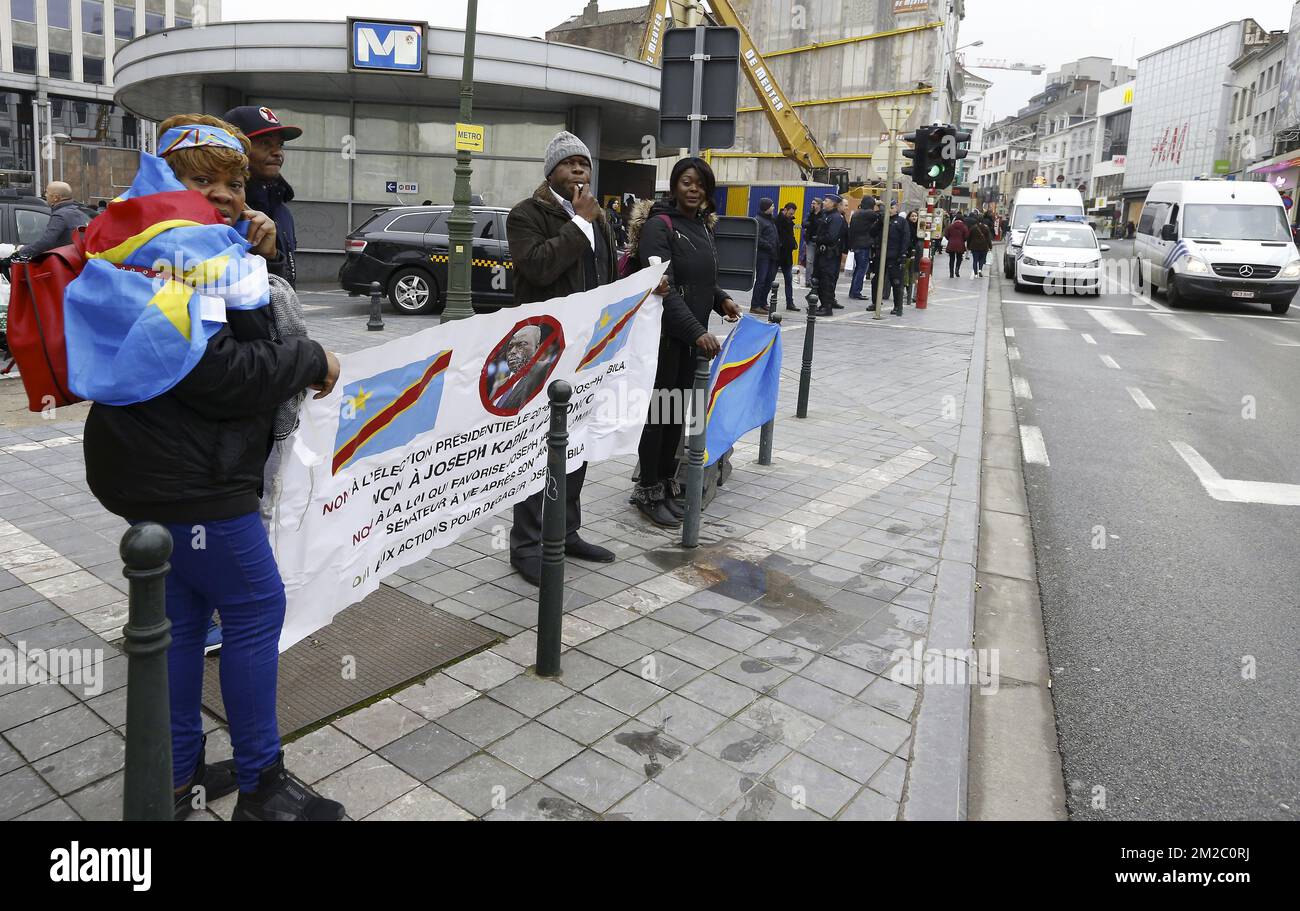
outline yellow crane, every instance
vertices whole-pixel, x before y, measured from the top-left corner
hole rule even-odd
[[[661,64],[663,32],[671,25],[691,27],[704,22],[736,28],[739,32],[742,68],[782,149],[784,156],[797,164],[806,177],[847,189],[847,169],[830,168],[827,158],[813,134],[798,115],[758,50],[742,20],[727,0],[708,0],[707,7],[702,0],[650,0],[647,27],[640,46],[638,57],[642,62],[657,66]]]

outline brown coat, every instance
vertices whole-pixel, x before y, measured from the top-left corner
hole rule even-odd
[[[591,247],[585,234],[556,200],[548,184],[544,182],[531,197],[515,205],[507,219],[507,232],[514,273],[514,293],[516,304],[533,303],[588,290],[584,259]],[[617,280],[617,241],[603,210],[592,226],[605,238],[605,257],[596,257],[597,286]]]

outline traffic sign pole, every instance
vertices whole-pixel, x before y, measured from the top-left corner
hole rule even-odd
[[[929,285],[933,267],[931,255],[931,240],[933,233],[933,223],[936,199],[936,191],[935,187],[930,187],[927,194],[927,209],[926,230],[915,302],[916,309],[922,310],[927,309]]]

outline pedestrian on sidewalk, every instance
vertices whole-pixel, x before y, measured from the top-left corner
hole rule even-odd
[[[285,158],[284,143],[301,137],[303,131],[299,127],[283,125],[270,107],[249,105],[234,108],[226,113],[224,120],[233,125],[250,140],[250,177],[247,192],[249,206],[268,215],[276,224],[277,249],[280,255],[274,263],[268,263],[268,269],[296,288],[296,225],[288,205],[294,198],[294,190],[281,173]]]
[[[235,820],[341,820],[343,805],[320,797],[285,771],[276,715],[278,648],[285,612],[285,591],[260,512],[269,453],[284,420],[292,420],[307,389],[327,396],[339,378],[339,361],[303,333],[280,331],[302,312],[288,283],[266,278],[266,263],[278,257],[275,221],[246,205],[249,141],[232,126],[211,116],[190,114],[170,117],[158,126],[162,160],[143,154],[132,197],[154,204],[154,209],[111,206],[95,223],[107,236],[135,234],[165,244],[169,222],[195,223],[172,211],[181,185],[202,195],[229,227],[244,226],[252,249],[223,263],[219,304],[225,305],[224,322],[192,365],[170,364],[165,345],[149,343],[152,357],[132,376],[98,376],[111,387],[98,392],[86,422],[83,442],[89,488],[104,507],[132,523],[157,522],[169,530],[174,544],[164,588],[171,638],[167,656],[176,819],[185,818],[199,799],[208,802],[239,789]],[[234,760],[207,765],[201,708],[204,643],[215,611],[221,617],[224,647],[220,660],[221,694],[226,708]],[[147,335],[142,317],[120,338],[112,327],[98,322],[95,350],[113,350],[124,356]],[[116,291],[119,306],[138,293],[141,313],[153,306],[154,283],[138,288],[126,282]],[[177,258],[197,255],[184,246],[227,238],[200,232],[221,226],[200,224],[179,244]],[[93,274],[84,273],[69,285],[64,305],[73,311],[82,306],[78,281],[92,294]],[[102,254],[112,262],[120,247]],[[161,395],[154,388],[172,383]]]
[[[40,237],[19,249],[15,256],[32,257],[72,243],[72,234],[77,228],[87,225],[90,219],[75,200],[71,186],[63,181],[51,181],[47,186],[45,198],[51,209],[51,214]]]
[[[795,238],[794,219],[798,209],[794,202],[787,203],[776,220],[779,239],[778,260],[778,268],[785,280],[786,311],[800,312],[800,309],[794,304],[792,280],[792,262],[798,246]]]
[[[901,317],[904,298],[903,279],[903,262],[908,254],[910,234],[907,219],[900,214],[897,202],[891,205],[890,217],[887,227],[888,241],[881,267],[885,272],[885,298],[890,300],[891,292],[893,302],[892,315]],[[878,298],[878,284],[873,284],[872,288],[873,310]]]
[[[541,302],[588,290],[618,280],[618,244],[610,222],[592,192],[592,156],[587,146],[576,136],[563,130],[550,141],[544,153],[544,181],[531,196],[515,205],[507,218],[507,234],[515,277],[514,298],[517,304]],[[540,586],[542,563],[542,490],[514,506],[510,543],[510,564],[529,583]],[[587,463],[567,475],[565,555],[602,564],[615,562],[614,552],[581,539],[581,495]]]
[[[804,280],[806,285],[811,287],[815,280],[816,270],[816,237],[823,211],[822,200],[818,198],[814,198],[809,212],[802,225],[802,238],[804,249],[804,259],[805,263]]]
[[[670,180],[670,198],[650,206],[639,206],[629,220],[629,234],[640,262],[649,263],[655,257],[670,264],[666,274],[669,289],[664,298],[655,392],[639,446],[640,474],[630,502],[655,525],[666,528],[680,527],[684,514],[684,493],[675,480],[684,428],[684,407],[672,407],[672,403],[684,404],[693,388],[696,351],[713,358],[722,346],[708,328],[711,311],[733,322],[742,316],[740,308],[718,284],[718,257],[713,234],[718,219],[712,208],[717,178],[705,160],[690,156],[675,163]]]
[[[830,194],[823,198],[823,212],[817,226],[816,243],[817,256],[816,279],[820,308],[816,315],[825,316],[833,315],[833,309],[844,309],[835,299],[836,288],[848,250],[848,227],[838,209],[842,198],[835,194]]]
[[[982,221],[976,221],[970,232],[967,242],[972,258],[973,278],[982,278],[988,255],[992,248],[993,242],[988,226]]]
[[[969,229],[964,221],[959,218],[954,218],[945,231],[944,235],[947,241],[947,249],[949,261],[950,278],[960,278],[960,269],[964,258]]]
[[[903,263],[903,283],[906,303],[910,306],[913,302],[915,289],[919,274],[919,265],[923,252],[923,240],[920,230],[919,213],[914,210],[908,214],[909,238],[907,253]]]
[[[874,250],[879,239],[882,215],[877,211],[875,198],[865,196],[862,203],[850,220],[848,244],[854,255],[854,266],[849,293],[850,300],[867,300],[863,293],[863,283],[869,273],[875,272],[871,268]]]
[[[768,294],[776,277],[777,261],[780,245],[779,233],[774,217],[774,201],[764,196],[759,202],[757,257],[755,271],[755,282],[750,307],[751,314],[768,316]]]

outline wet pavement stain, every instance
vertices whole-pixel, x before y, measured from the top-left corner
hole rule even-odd
[[[728,745],[721,750],[720,757],[725,760],[732,762],[746,762],[757,756],[762,749],[771,745],[771,741],[760,733],[754,732],[751,736]]]
[[[763,781],[770,787],[757,787],[758,782],[747,777],[742,779],[741,786],[746,795],[737,816],[737,821],[765,821],[776,805],[777,795],[771,785],[770,779]]]
[[[567,821],[586,821],[599,819],[594,813],[576,802],[562,798],[545,797],[540,799],[537,804],[537,808],[547,819]]]
[[[680,746],[666,739],[660,730],[632,731],[615,735],[615,742],[648,759],[643,768],[648,778],[654,778],[664,768],[658,760],[660,756],[670,761],[679,757],[683,752]]]
[[[744,672],[752,674],[762,674],[772,669],[770,664],[761,660],[751,658],[746,660],[742,661],[740,667]]]

